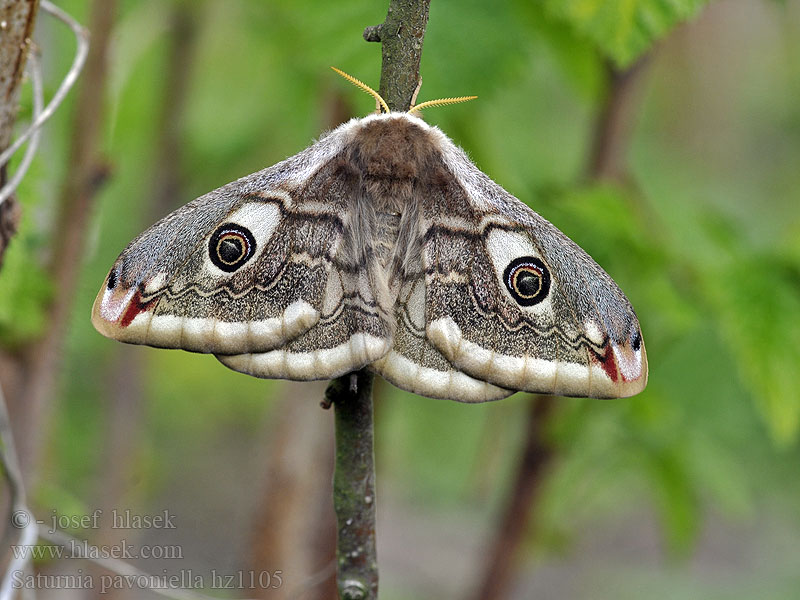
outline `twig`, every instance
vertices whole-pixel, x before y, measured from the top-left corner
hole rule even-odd
[[[88,32],[70,16],[47,0],[41,0],[40,7],[66,24],[71,28],[76,37],[77,43],[76,54],[71,67],[51,100],[48,104],[34,120],[25,132],[20,135],[13,143],[0,154],[0,165],[5,164],[8,160],[28,139],[32,137],[55,112],[75,82],[82,69],[88,54]],[[0,197],[0,204],[2,204],[4,197]]]
[[[31,39],[38,11],[38,0],[0,0],[0,12],[2,16],[0,24],[0,151],[5,150],[11,142],[18,111],[19,98],[25,70],[28,66],[27,58],[32,47]],[[0,202],[0,267],[2,267],[5,251],[19,227],[22,209],[12,194],[8,194],[10,199]],[[0,164],[0,188],[6,188],[8,164]]]
[[[30,136],[30,142],[22,159],[14,174],[8,182],[0,190],[0,205],[13,194],[19,185],[27,171],[32,161],[38,147],[40,137],[41,129],[37,127]],[[30,69],[33,90],[34,108],[33,116],[35,122],[39,119],[43,111],[43,86],[41,68],[38,58],[35,53],[30,53],[27,67]]]
[[[1,0],[0,5],[0,150],[5,150],[10,143],[18,111],[18,103],[28,56],[33,45],[31,41],[38,12],[39,0]],[[0,183],[4,184],[6,180],[4,169],[4,164],[0,168]]]
[[[363,36],[366,41],[382,43],[382,68],[379,92],[392,110],[405,111],[409,109],[420,80],[419,70],[424,37],[428,20],[430,0],[391,0],[385,22],[380,25],[368,27],[364,30]]]

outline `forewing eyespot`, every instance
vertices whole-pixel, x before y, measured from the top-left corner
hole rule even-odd
[[[514,259],[505,269],[503,278],[504,283],[514,300],[522,306],[532,306],[541,302],[548,296],[550,287],[550,272],[540,259],[533,257],[526,256]]]
[[[255,254],[256,243],[252,233],[246,228],[233,223],[225,223],[217,228],[210,238],[208,248],[209,257],[214,265],[226,272],[232,272],[238,269],[248,261]]]

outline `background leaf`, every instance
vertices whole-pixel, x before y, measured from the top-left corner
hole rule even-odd
[[[546,0],[546,7],[550,14],[567,22],[579,32],[594,42],[603,54],[612,59],[621,67],[629,65],[674,27],[682,22],[694,17],[709,0]]]

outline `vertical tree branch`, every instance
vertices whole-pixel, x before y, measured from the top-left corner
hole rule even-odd
[[[116,9],[116,0],[95,0],[92,5],[90,29],[93,35],[93,42],[89,52],[75,110],[70,159],[58,206],[58,215],[54,229],[50,270],[58,296],[50,308],[49,323],[45,336],[23,350],[21,358],[21,367],[24,373],[20,393],[12,402],[20,460],[24,475],[29,478],[37,464],[45,417],[57,378],[61,345],[72,308],[72,300],[78,281],[78,274],[83,255],[87,226],[94,198],[107,173],[107,168],[99,156],[100,133],[102,124],[107,66],[107,52]]]
[[[336,415],[336,454],[334,484],[334,506],[337,517],[337,581],[340,597],[344,600],[376,599],[378,588],[378,572],[375,545],[375,477],[374,472],[372,374],[364,369],[358,372],[333,380],[326,393],[326,401],[334,403]],[[364,30],[364,38],[368,41],[382,41],[382,65],[380,93],[391,110],[408,110],[419,83],[419,67],[425,30],[427,25],[430,0],[391,0],[385,23]]]
[[[547,429],[554,406],[556,397],[548,395],[531,397],[528,407],[524,445],[512,490],[509,495],[491,552],[486,574],[476,596],[480,600],[497,600],[506,596],[512,579],[516,551],[529,529],[532,509],[555,453],[555,449],[547,437]]]
[[[365,28],[364,37],[367,41],[382,42],[382,68],[379,92],[391,110],[404,111],[409,109],[420,80],[419,70],[424,37],[428,20],[430,0],[391,0],[385,22],[381,25]]]
[[[526,530],[530,528],[539,494],[549,470],[548,465],[556,458],[556,448],[543,435],[556,414],[553,408],[554,398],[550,396],[534,396],[530,401],[524,447],[513,485],[504,508],[476,600],[498,600],[507,597],[514,573],[516,555]],[[630,67],[621,71],[609,61],[605,65],[608,83],[608,93],[601,106],[593,127],[591,145],[585,169],[585,178],[591,182],[603,179],[626,180],[628,167],[626,157],[639,97],[640,84],[648,59],[646,55]]]
[[[627,69],[620,69],[608,60],[605,65],[608,83],[608,91],[594,125],[589,157],[587,161],[585,177],[589,180],[600,180],[604,179],[625,180],[627,168],[626,155],[634,123],[634,114],[637,108],[642,78],[649,60],[649,53],[645,55]]]
[[[17,113],[19,95],[22,79],[38,8],[38,0],[0,0],[0,152],[6,149],[10,142]],[[20,215],[19,206],[12,194],[7,201],[0,203],[0,268],[2,265],[4,252],[11,238],[16,231]],[[0,166],[0,189],[7,181],[7,165]]]

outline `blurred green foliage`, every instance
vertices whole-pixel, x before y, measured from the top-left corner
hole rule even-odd
[[[421,99],[476,93],[480,100],[424,114],[467,150],[482,170],[549,219],[584,248],[616,279],[639,313],[650,361],[650,382],[644,394],[623,401],[560,399],[552,433],[561,453],[539,509],[539,547],[558,553],[568,540],[605,517],[652,509],[659,516],[667,549],[684,556],[692,549],[708,513],[745,521],[768,501],[797,517],[800,347],[800,107],[786,91],[800,87],[800,72],[790,58],[800,53],[800,39],[780,23],[785,9],[775,4],[729,10],[756,11],[757,28],[708,19],[699,32],[680,31],[652,59],[629,153],[629,180],[624,184],[583,182],[593,126],[608,91],[608,58],[620,68],[630,64],[706,3],[695,0],[498,2],[434,0],[425,43]],[[184,190],[173,206],[301,150],[322,133],[331,99],[342,95],[356,116],[372,111],[371,100],[329,72],[331,63],[378,87],[380,47],[361,40],[362,28],[382,21],[385,3],[237,0],[192,2],[124,1],[115,36],[104,150],[115,170],[100,197],[65,353],[64,384],[50,455],[51,484],[70,497],[87,497],[97,485],[107,397],[113,389],[121,349],[92,330],[88,316],[94,294],[121,248],[149,223],[145,213],[164,89],[170,13],[182,4],[199,23],[180,156]],[[386,385],[378,385],[377,449],[380,480],[401,497],[446,512],[456,507],[498,506],[514,466],[527,399],[521,395],[494,405],[467,406],[415,397]],[[140,494],[155,495],[192,460],[201,461],[233,432],[254,444],[280,393],[281,383],[254,380],[228,371],[209,356],[138,348],[145,366],[146,424],[139,445]],[[37,164],[21,192],[26,217],[0,275],[0,335],[5,345],[18,345],[45,327],[41,306],[58,295],[41,273],[70,131],[71,105],[67,103],[50,126]],[[51,83],[66,69],[72,42],[49,25],[42,36]],[[86,2],[66,0],[61,4],[86,23]]]
[[[600,51],[621,66],[627,66],[649,49],[653,44],[678,24],[693,17],[710,0],[547,0],[546,5],[549,12],[565,21],[582,35],[586,36],[598,47]]]

